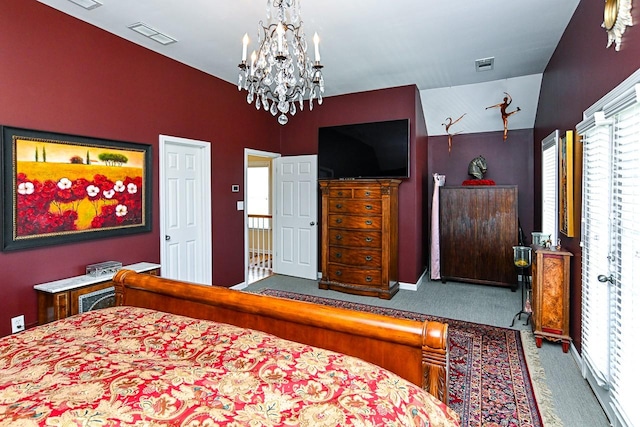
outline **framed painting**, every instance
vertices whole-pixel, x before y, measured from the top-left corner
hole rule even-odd
[[[150,145],[61,134],[9,127],[4,126],[2,130],[2,145],[3,185],[2,190],[3,212],[3,251],[9,251],[145,232],[151,231],[151,176],[152,154]]]
[[[559,155],[559,231],[568,237],[573,237],[575,232],[574,227],[574,188],[573,145],[573,131],[568,131],[560,138]]]
[[[573,232],[573,236],[580,236],[582,232],[581,222],[582,214],[582,190],[583,168],[583,137],[577,131],[573,131],[573,180],[574,184],[573,189],[574,223]]]

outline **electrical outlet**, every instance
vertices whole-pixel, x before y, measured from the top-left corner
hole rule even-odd
[[[22,332],[25,328],[25,324],[24,315],[18,315],[20,316],[13,317],[11,320],[12,333]]]

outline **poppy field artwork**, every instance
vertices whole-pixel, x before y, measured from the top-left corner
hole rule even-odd
[[[149,231],[151,230],[150,217],[150,198],[151,146],[141,144],[48,133],[37,131],[5,127],[2,132],[4,177],[3,188],[3,250],[13,250]]]

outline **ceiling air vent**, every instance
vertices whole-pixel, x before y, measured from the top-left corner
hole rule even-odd
[[[97,0],[68,0],[71,2],[88,10],[91,10],[96,8],[102,6],[102,2],[101,2]]]
[[[489,57],[491,58],[477,59],[475,62],[476,73],[477,72],[493,70],[494,66],[494,57]]]
[[[157,30],[142,22],[139,22],[134,24],[129,25],[128,28],[163,45],[167,45],[178,42],[177,40]]]

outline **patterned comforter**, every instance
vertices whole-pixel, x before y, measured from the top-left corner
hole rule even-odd
[[[253,330],[133,307],[115,307],[81,314],[0,339],[0,425],[23,426],[104,426],[108,425],[147,426],[161,425],[252,426],[458,426],[458,416],[433,396],[390,372],[356,358],[285,340]]]

